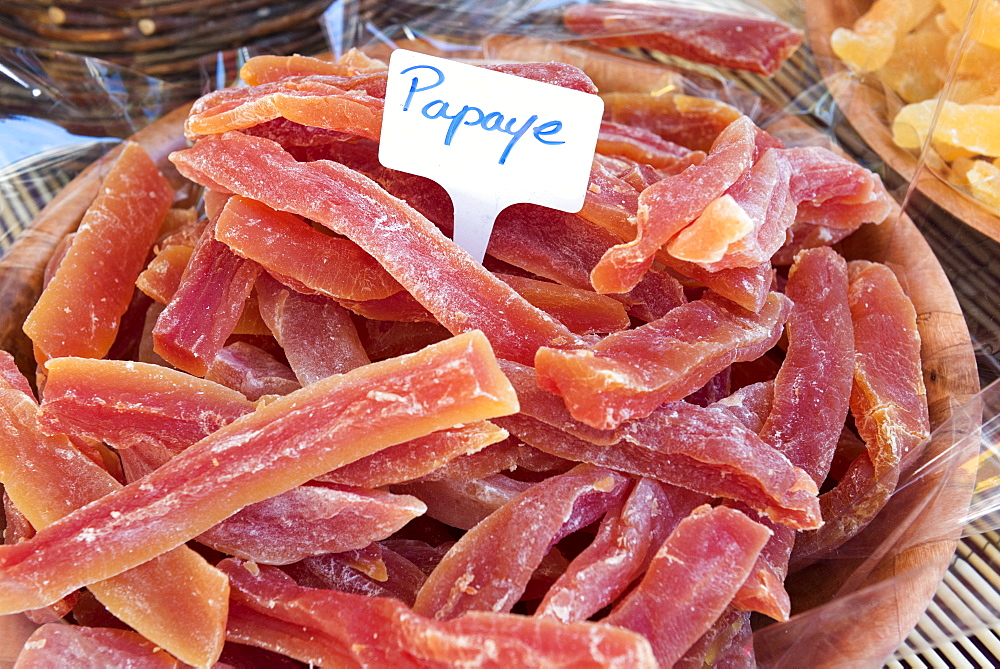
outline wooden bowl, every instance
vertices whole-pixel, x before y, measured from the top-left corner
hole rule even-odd
[[[789,622],[758,629],[755,636],[761,666],[876,666],[895,650],[925,610],[951,560],[961,527],[956,521],[967,512],[975,476],[959,466],[969,460],[965,452],[960,437],[980,426],[974,408],[972,413],[955,412],[980,390],[973,347],[958,302],[945,274],[929,246],[909,218],[899,214],[880,226],[867,225],[840,244],[848,259],[867,259],[891,265],[908,288],[916,308],[922,341],[922,359],[932,427],[949,426],[927,444],[924,461],[935,464],[894,497],[874,524],[849,545],[863,547],[858,557],[821,563],[790,578],[794,609],[803,612]],[[94,196],[106,161],[100,160],[74,180],[45,209],[0,262],[0,347],[14,353],[25,371],[33,369],[34,359],[20,326],[40,292],[42,271],[58,239],[71,231]],[[186,107],[152,124],[135,137],[163,167],[167,153],[185,143],[181,130]],[[767,126],[775,135],[815,133],[794,118],[786,117]],[[860,601],[865,605],[860,609],[846,606]],[[818,615],[826,624],[813,624]]]
[[[985,205],[953,185],[949,184],[926,167],[918,171],[918,158],[913,152],[899,147],[892,141],[890,109],[884,89],[873,74],[862,76],[853,73],[833,54],[830,44],[830,36],[836,28],[853,26],[856,19],[865,13],[872,4],[872,0],[803,0],[808,42],[834,99],[858,134],[885,163],[891,169],[929,198],[936,205],[972,227],[995,240],[1000,241],[1000,217]]]

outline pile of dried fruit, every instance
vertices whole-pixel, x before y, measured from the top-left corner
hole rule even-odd
[[[194,145],[171,156],[181,173],[204,188],[205,217],[171,207],[171,189],[138,145],[126,145],[78,231],[52,260],[47,287],[24,326],[35,344],[41,403],[7,356],[0,367],[0,478],[5,486],[6,546],[0,547],[0,614],[27,610],[39,623],[68,616],[77,626],[42,625],[21,653],[23,665],[89,655],[110,664],[175,657],[199,667],[229,661],[270,652],[325,666],[693,666],[725,656],[752,665],[750,612],[787,618],[786,573],[857,534],[894,491],[900,465],[928,431],[914,310],[889,267],[863,261],[847,262],[828,245],[889,214],[889,200],[877,176],[822,148],[789,148],[726,104],[681,96],[610,95],[585,207],[576,215],[520,204],[499,216],[484,267],[448,240],[452,214],[446,193],[431,181],[382,168],[375,157],[386,78],[382,64],[353,53],[336,63],[297,57],[251,59],[242,72],[248,87],[210,93],[195,104],[186,127]],[[595,92],[584,72],[559,64],[499,65],[505,72]]]

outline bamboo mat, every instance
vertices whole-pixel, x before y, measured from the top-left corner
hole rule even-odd
[[[980,532],[970,528],[960,543],[954,561],[925,615],[885,666],[892,667],[1000,667],[1000,542],[1000,534],[993,531]],[[975,343],[983,386],[1000,377],[1000,245],[950,216],[929,202],[916,197],[907,210],[929,242],[953,284]],[[842,117],[824,87],[807,51],[801,50],[773,80],[732,73],[733,78],[748,90],[754,91],[830,135],[860,161],[881,172],[893,193],[904,187],[895,175],[888,173]],[[68,161],[46,156],[30,165],[0,171],[0,255],[51,198],[84,166],[93,159],[99,147],[84,147]]]

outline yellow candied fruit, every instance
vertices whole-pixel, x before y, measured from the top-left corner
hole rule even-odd
[[[962,170],[960,177],[963,183],[959,185],[965,186],[974,197],[996,210],[1000,212],[1000,166],[985,160],[978,159],[959,162],[955,164],[955,172]]]
[[[979,0],[976,9],[975,15],[969,23],[969,35],[977,42],[1000,50],[1000,0]],[[968,17],[973,5],[973,0],[942,0],[941,4],[950,22],[961,31],[965,29]]]
[[[853,70],[859,72],[870,72],[881,68],[889,61],[899,39],[926,19],[937,7],[937,0],[876,0],[868,11],[855,22],[853,29],[838,28],[831,34],[831,47],[833,52]]]
[[[967,152],[992,157],[1000,156],[1000,105],[967,104],[962,105],[949,101],[943,101],[940,115],[934,128],[933,141],[939,152],[948,152],[952,149],[963,149]],[[892,124],[893,140],[902,148],[919,149],[927,138],[938,100],[928,100],[903,107],[896,116]]]
[[[900,96],[905,103],[912,103],[921,101],[935,96],[942,86],[947,70],[947,61],[946,53],[949,43],[949,36],[942,32],[937,22],[930,20],[924,22],[917,30],[904,36],[899,40],[897,48],[888,62],[878,73],[880,80]]]

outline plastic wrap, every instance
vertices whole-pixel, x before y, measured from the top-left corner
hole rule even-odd
[[[998,330],[984,324],[976,342],[962,342],[963,321],[953,300],[933,295],[916,305],[926,331],[924,361],[934,434],[907,471],[901,473],[899,487],[875,522],[854,540],[789,577],[796,614],[785,623],[760,620],[752,639],[760,666],[874,666],[891,655],[930,602],[960,539],[1000,529],[1000,382],[989,385],[978,395],[979,381],[968,374],[973,343],[980,345],[983,364],[993,364],[988,343]],[[780,128],[789,115],[813,127],[779,131],[788,143],[856,141],[832,101],[843,80],[827,79],[824,86],[808,60],[796,60],[773,80],[689,63],[639,45],[614,49],[597,46],[586,38],[609,38],[609,34],[568,32],[560,17],[569,3],[554,0],[528,2],[395,3],[362,10],[356,3],[334,2],[320,21],[335,54],[357,46],[382,56],[399,45],[474,60],[562,60],[589,65],[600,90],[679,91],[721,99],[739,108],[762,126]],[[4,221],[14,220],[1,242],[7,242],[83,165],[179,103],[168,84],[93,59],[20,50],[0,50],[0,113],[32,111],[35,120],[25,127],[33,142],[50,136],[53,123],[65,131],[40,155],[6,154],[0,146],[0,184]],[[878,247],[883,261],[902,270],[913,287],[931,267],[905,267],[911,245],[925,243],[895,218],[871,236],[849,240],[847,254]],[[963,639],[1000,622],[1000,598],[966,590],[960,597],[968,610],[937,642]],[[12,659],[32,627],[20,615],[0,619],[0,663]],[[231,82],[235,73],[206,59],[202,89],[216,88]],[[844,149],[884,174],[883,155],[868,152],[862,143],[839,142]],[[774,15],[768,7],[719,0],[719,10]],[[911,182],[904,180],[894,185],[894,194],[905,202]],[[794,20],[797,6],[781,8],[781,14]],[[956,608],[958,604],[935,600],[930,606]],[[633,27],[614,37],[633,37],[640,33]],[[921,217],[917,220],[926,232],[934,223]],[[920,640],[908,642],[909,650],[920,651]],[[13,85],[17,96],[4,92]]]

